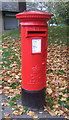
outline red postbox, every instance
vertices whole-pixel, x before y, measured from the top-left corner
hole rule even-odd
[[[37,108],[39,109],[43,107],[45,102],[45,96],[46,80],[46,67],[47,53],[47,49],[48,33],[48,27],[47,22],[51,17],[53,15],[44,12],[34,11],[25,11],[27,12],[23,12],[16,15],[16,18],[20,20],[20,24],[21,38],[21,43],[22,59],[22,99],[23,105],[28,106],[33,108]]]

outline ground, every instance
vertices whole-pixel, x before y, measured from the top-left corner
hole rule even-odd
[[[4,96],[3,97],[1,101],[0,100],[2,107],[2,118],[8,119],[15,118],[24,118],[30,118],[30,120],[31,120],[31,118],[35,119],[36,118],[40,120],[41,120],[44,118],[52,119],[53,118],[60,120],[67,119],[68,117],[68,111],[69,105],[68,100],[69,102],[68,93],[68,71],[68,54],[69,44],[67,40],[69,37],[67,34],[68,29],[69,27],[67,26],[60,27],[54,26],[56,27],[49,27],[48,47],[47,66],[46,75],[47,73],[47,77],[46,94],[46,106],[44,106],[44,110],[43,111],[39,111],[33,112],[35,111],[31,111],[26,107],[22,106],[21,101],[21,52],[20,45],[21,47],[20,39],[19,30],[12,30],[4,33],[2,36],[0,35],[2,38],[2,43],[3,49],[0,49],[1,57],[0,63],[2,66],[1,72],[0,73],[0,77],[2,80],[1,82],[0,80],[0,84],[2,83],[2,86],[0,85],[0,95]],[[1,90],[2,88],[2,92]]]

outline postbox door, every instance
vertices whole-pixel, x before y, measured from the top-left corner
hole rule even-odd
[[[45,53],[47,53],[46,49],[47,51],[46,46],[46,39],[42,37],[35,37],[33,38],[32,39],[32,45],[31,49],[32,47],[31,53],[32,51],[32,69],[31,73],[32,71],[32,75],[31,79],[30,79],[33,84],[37,86],[37,90],[44,88],[46,85],[46,58],[47,54]]]

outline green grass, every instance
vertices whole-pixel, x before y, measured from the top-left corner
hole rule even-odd
[[[20,64],[21,64],[19,59],[16,54],[20,54],[18,52],[20,51],[15,51],[16,48],[20,48],[20,46],[15,44],[19,43],[19,38],[20,40],[19,36],[20,38],[19,34],[19,30],[9,30],[11,31],[4,32],[2,35],[2,41],[4,48],[3,46],[2,52],[3,50],[2,56],[3,56],[2,60],[3,64],[2,65],[2,70],[3,68],[12,69],[12,67],[10,67],[10,64],[14,63],[14,61],[18,63],[16,64],[20,66]],[[12,54],[14,56],[13,59],[11,58]],[[1,36],[0,35],[0,37],[1,37]]]
[[[0,37],[2,37],[2,41],[3,45],[4,46],[2,50],[3,50],[3,52],[2,57],[3,55],[2,62],[3,62],[2,66],[3,70],[5,68],[9,69],[8,70],[13,68],[13,65],[11,68],[10,64],[14,64],[14,62],[18,63],[15,65],[17,69],[21,69],[19,68],[21,63],[19,57],[18,59],[18,55],[19,55],[21,50],[20,49],[20,31],[18,30],[9,30],[11,31],[4,32],[2,36],[1,35]],[[68,45],[68,41],[67,41],[69,37],[67,33],[68,33],[68,31],[69,27],[67,26],[61,26],[63,27],[59,26],[60,27],[56,26],[56,27],[51,26],[50,28],[49,26],[48,33],[49,35],[48,40],[48,44],[49,44],[53,43],[51,44],[62,45]],[[17,94],[15,97],[9,98],[8,103],[9,105],[13,107],[17,105],[16,100],[20,98],[21,96],[21,94]],[[46,95],[46,101],[49,105],[51,109],[55,109],[52,106],[54,105],[53,98],[47,94]],[[14,82],[10,85],[9,85],[11,88],[15,90],[17,86],[21,85],[20,84],[19,82],[14,83]],[[68,108],[67,104],[66,106],[67,102],[66,101],[62,101],[58,100],[58,103],[63,107]],[[58,74],[57,72],[58,75],[63,75],[64,71],[65,70],[58,70]],[[12,77],[13,76],[8,73],[6,73],[2,76],[8,76]],[[67,89],[63,90],[62,92],[63,94],[67,94],[68,90],[67,92]],[[48,70],[47,73],[52,73],[55,71],[51,70]],[[2,85],[6,84],[7,81],[3,81],[5,80],[3,79]],[[27,107],[23,107],[24,110],[27,111]],[[14,56],[12,59],[11,56]],[[69,100],[67,97],[67,101]],[[17,49],[15,48],[18,48],[18,51]],[[60,92],[61,92],[61,91],[57,91]],[[61,95],[60,98],[62,97]],[[15,50],[16,49],[16,52]]]
[[[58,44],[61,40],[64,44],[67,44],[67,40],[69,37],[67,33],[68,33],[69,26],[49,26],[48,31],[49,35],[48,39],[49,45],[51,43],[55,43],[56,40],[57,42]],[[10,44],[14,38],[16,41],[16,43],[20,36],[20,31],[18,30],[9,30],[11,31],[4,32],[2,36],[2,40],[3,42],[7,40],[7,39],[4,40],[5,37],[10,38],[8,44]]]
[[[2,35],[2,39],[6,37],[9,37],[9,35],[11,39],[15,38],[19,38],[19,30],[11,30],[4,32]]]
[[[58,45],[62,44],[60,45],[68,45],[68,39],[69,37],[68,32],[69,26],[50,26],[48,30],[49,36],[48,43],[50,44],[51,43],[55,44],[53,43],[57,43]],[[62,41],[62,42],[61,43],[61,41]]]
[[[3,51],[3,55],[2,53],[3,57],[3,60],[2,58],[3,63],[2,68],[6,68],[11,69],[10,64],[14,62],[15,60],[20,67],[20,63],[21,64],[19,59],[16,54],[19,54],[20,54],[20,50],[19,52],[18,50],[19,53],[17,53],[17,50],[16,52],[15,50],[17,46],[19,49],[20,45],[18,45],[18,42],[20,42],[20,31],[18,30],[9,30],[11,31],[4,32],[1,37],[1,35],[0,34],[0,39],[2,36],[2,43],[5,43],[3,44],[9,46],[7,47],[2,49]],[[68,33],[68,31],[69,27],[67,26],[49,26],[48,31],[49,36],[48,39],[48,44],[52,44],[50,43],[54,44],[61,45],[68,45],[68,41],[67,41],[69,37],[67,33]],[[10,58],[12,55],[16,56],[12,59]],[[11,44],[14,43],[16,44]]]

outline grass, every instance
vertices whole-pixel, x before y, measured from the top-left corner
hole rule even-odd
[[[19,87],[18,87],[20,84],[19,80],[21,79],[17,78],[18,76],[15,79],[14,75],[12,77],[12,73],[14,72],[14,73],[16,75],[18,75],[20,69],[21,62],[19,58],[21,52],[20,47],[20,31],[18,30],[9,30],[11,31],[4,32],[2,36],[2,41],[3,47],[2,52],[3,50],[2,57],[3,55],[2,60],[3,64],[2,65],[2,69],[8,69],[7,71],[9,72],[5,72],[3,75],[3,77],[8,78],[8,80],[10,80],[11,76],[13,81],[14,79],[13,83],[9,84],[9,82],[7,85],[7,78],[5,81],[3,78],[3,82],[2,85],[6,85],[10,87],[10,88],[15,90],[16,88],[18,91]],[[67,26],[57,26],[53,27],[55,26],[50,26],[48,30],[49,37],[48,38],[48,44],[61,45],[68,45],[68,41],[67,41],[69,37],[67,34],[68,30],[69,27]],[[21,96],[21,94],[17,94],[17,95],[11,97],[13,98],[9,98],[8,104],[13,107],[14,106],[16,106],[17,105],[16,100],[20,98]],[[46,94],[46,98],[47,102],[48,103],[50,108],[53,109],[55,108],[51,107],[54,105],[53,98],[48,94]],[[66,103],[66,101],[62,101],[58,99],[58,103],[63,107],[68,108],[67,104],[68,100],[68,98]],[[60,71],[59,68],[56,74],[57,75],[62,75],[63,77],[64,72],[65,71],[61,69]],[[55,72],[53,70],[49,70],[48,69],[47,74]],[[63,94],[67,94],[67,89],[66,89],[63,91],[62,92]],[[18,68],[18,72],[15,72],[14,71],[14,69],[16,69],[17,70]],[[24,110],[27,111],[27,109],[25,106]],[[61,100],[61,98],[63,96],[59,96]],[[57,91],[60,92],[61,92],[61,91]],[[13,71],[11,70],[13,69]],[[18,82],[17,80],[18,79]],[[15,81],[16,80],[16,83]]]
[[[48,31],[49,35],[49,39],[48,40],[49,44],[52,43],[58,42],[59,45],[60,41],[61,41],[65,44],[67,44],[68,41],[67,40],[69,37],[68,32],[69,26],[49,26]],[[18,30],[9,30],[11,31],[4,32],[2,36],[2,40],[3,42],[7,40],[6,38],[4,41],[5,36],[6,37],[8,38],[10,35],[10,42],[9,40],[8,44],[12,42],[13,39],[16,39],[16,43],[17,41],[18,40],[20,35],[20,31]]]
[[[3,52],[2,56],[3,56],[2,62],[3,60],[2,68],[6,68],[10,69],[13,67],[10,67],[10,64],[14,62],[15,60],[19,66],[20,65],[20,61],[17,56],[19,53],[19,51],[15,51],[16,48],[20,49],[19,43],[18,45],[16,44],[20,42],[19,39],[19,30],[9,30],[11,31],[4,32],[2,36],[2,42],[4,46],[2,50]],[[12,60],[11,56],[14,56]]]
[[[48,38],[49,45],[51,43],[55,43],[56,40],[58,43],[61,41],[65,44],[67,44],[67,38],[69,37],[68,32],[69,26],[49,26],[48,30],[49,36],[49,40]],[[7,39],[4,40],[5,37],[8,37],[6,38],[10,37],[10,42],[9,40],[8,44],[12,42],[14,38],[15,40],[16,38],[16,43],[17,41],[18,40],[20,35],[18,34],[20,34],[19,30],[9,30],[11,31],[4,32],[2,36],[2,40],[3,42],[7,40]]]
[[[51,43],[55,44],[53,43],[58,43],[59,46],[60,44],[63,45],[67,45],[68,43],[68,37],[69,39],[68,31],[69,27],[67,26],[50,26],[49,29],[49,33],[48,31],[49,35],[49,41],[48,39],[49,45]]]
[[[10,36],[11,39],[15,38],[19,38],[19,30],[18,29],[16,30],[11,30],[7,31],[2,34],[2,40],[5,36],[6,37]]]
[[[2,35],[2,42],[7,46],[1,50],[3,50],[3,55],[2,53],[3,57],[2,62],[3,60],[2,68],[6,68],[11,69],[10,64],[14,61],[16,61],[18,65],[20,65],[20,61],[17,56],[18,55],[15,55],[20,53],[17,53],[17,51],[15,51],[16,47],[19,47],[17,48],[19,49],[20,45],[16,46],[18,45],[16,44],[21,41],[19,41],[20,39],[20,31],[18,30],[9,30],[11,31],[4,32]],[[69,27],[67,26],[49,26],[48,33],[49,35],[48,40],[48,44],[52,44],[50,43],[54,44],[57,43],[57,45],[68,45],[68,41],[67,41],[69,37],[67,34],[68,30]],[[13,59],[10,58],[12,55],[15,56]],[[1,39],[1,35],[0,37]],[[18,51],[19,52],[21,51]]]

